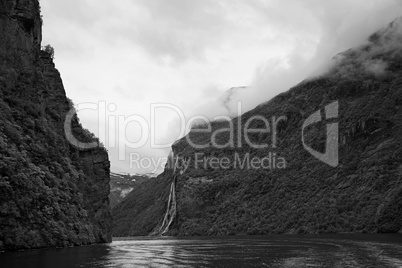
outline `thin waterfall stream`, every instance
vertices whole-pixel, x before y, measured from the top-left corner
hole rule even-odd
[[[175,160],[173,152],[169,155],[168,164],[168,166],[171,167],[173,166],[173,180],[171,184],[170,189],[168,201],[165,215],[164,216],[163,221],[161,225],[157,231],[152,234],[153,235],[162,235],[166,233],[169,229],[170,226],[175,218],[176,214],[177,207],[176,202],[176,191],[175,193],[176,185],[176,181],[177,175],[176,173],[178,165],[178,161],[177,157]]]
[[[174,219],[176,215],[176,200],[175,185],[176,175],[174,175],[174,178],[170,188],[170,190],[167,208],[162,224],[159,230],[159,235],[161,235],[165,234],[168,230]]]

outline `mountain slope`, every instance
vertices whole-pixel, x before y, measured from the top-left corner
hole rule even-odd
[[[158,227],[157,223],[162,224],[163,217],[166,210],[166,206],[169,196],[169,188],[171,184],[171,180],[173,175],[173,170],[167,169],[156,178],[151,178],[136,187],[118,204],[112,209],[113,221],[113,236],[117,237],[141,235],[147,235],[155,231]]]
[[[195,129],[172,146],[178,165],[176,189],[177,213],[168,235],[218,235],[241,234],[358,232],[402,232],[402,45],[402,18],[397,20],[371,36],[366,44],[341,53],[335,57],[329,70],[319,77],[307,80],[230,122],[213,122],[212,131],[201,133]],[[130,194],[113,212],[115,219],[113,233],[120,235],[145,235],[161,226],[166,209],[170,184],[175,176],[163,174],[147,185],[143,185],[141,196]],[[263,119],[268,120],[269,131],[244,133],[246,128],[265,130],[267,124]],[[269,144],[267,148],[259,149],[248,144],[246,137],[255,145]],[[146,205],[139,205],[140,197],[149,199]],[[329,150],[328,145],[335,145],[337,140],[338,144],[337,150]],[[325,163],[312,155],[314,151]],[[257,162],[265,158],[263,167]],[[198,149],[194,145],[209,145]],[[326,148],[331,153],[325,157]],[[211,146],[216,140],[219,146]],[[232,126],[233,131],[224,131]],[[331,134],[326,142],[327,132]],[[186,169],[184,163],[191,164]],[[250,161],[255,158],[254,166]]]
[[[115,207],[119,203],[134,189],[139,185],[144,182],[148,181],[151,178],[146,175],[140,175],[120,174],[111,172],[110,177],[110,188],[111,188],[109,196],[110,204],[111,208]]]
[[[64,131],[64,122],[67,114],[74,106],[66,96],[60,76],[54,65],[51,50],[41,51],[41,32],[42,22],[38,0],[0,0],[0,30],[1,34],[0,47],[0,249],[10,250],[45,247],[79,245],[111,241],[110,231],[111,217],[108,198],[109,190],[109,169],[110,165],[105,148],[98,147],[91,149],[79,149],[67,142]],[[77,139],[84,142],[99,142],[93,135],[83,128],[75,115],[71,121],[72,132]]]

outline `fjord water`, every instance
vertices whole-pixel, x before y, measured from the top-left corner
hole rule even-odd
[[[48,249],[17,252],[6,252],[0,254],[0,261],[1,267],[12,268],[16,267],[21,268],[27,267],[32,268],[58,268],[91,267],[99,268],[110,267],[402,267],[402,235],[345,235],[297,235],[247,236],[215,237],[180,238],[165,237],[159,238],[138,237],[115,239],[111,244],[58,249]]]

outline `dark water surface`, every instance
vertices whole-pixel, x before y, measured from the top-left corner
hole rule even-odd
[[[115,239],[112,244],[59,249],[49,249],[18,252],[12,252],[0,253],[0,267],[10,268],[17,267],[41,268],[108,267],[299,267],[402,267],[402,235],[298,235],[248,236],[185,238],[157,238],[139,237]]]

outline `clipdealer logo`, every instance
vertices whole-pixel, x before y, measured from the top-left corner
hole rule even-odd
[[[64,126],[67,140],[73,145],[82,149],[88,149],[101,146],[98,141],[86,142],[80,141],[74,137],[72,123],[77,110],[92,110],[98,113],[99,140],[104,141],[107,148],[116,148],[118,153],[118,161],[126,161],[127,152],[130,155],[130,168],[148,170],[154,168],[154,170],[163,169],[167,162],[167,157],[162,157],[149,156],[142,155],[137,151],[126,152],[128,149],[136,150],[149,143],[150,148],[171,148],[171,143],[161,144],[156,144],[156,109],[164,108],[173,110],[179,115],[180,129],[180,137],[184,137],[190,146],[196,149],[204,149],[210,147],[217,149],[234,148],[243,148],[245,143],[249,148],[265,150],[270,147],[273,151],[266,151],[265,157],[248,154],[236,154],[230,158],[216,159],[209,157],[197,157],[213,169],[217,165],[225,169],[231,166],[259,169],[256,167],[286,169],[286,160],[276,153],[278,138],[277,128],[280,123],[287,120],[286,116],[267,118],[260,115],[254,115],[245,122],[240,121],[242,114],[241,103],[238,103],[238,115],[237,120],[226,116],[219,116],[210,121],[205,116],[197,115],[187,119],[180,108],[170,104],[151,104],[151,118],[147,119],[137,114],[127,116],[115,113],[117,106],[104,101],[97,103],[85,103],[78,105],[67,113]],[[324,119],[321,114],[322,110],[318,110],[312,114],[302,123],[301,139],[304,149],[317,159],[332,167],[337,167],[339,163],[338,147],[339,123],[333,121],[338,118],[339,105],[337,100],[325,106]],[[307,144],[305,136],[306,128],[325,120],[330,120],[326,125],[326,144],[324,153],[315,150]],[[141,127],[141,136],[138,141],[132,142],[127,135],[127,126],[134,122],[138,123]],[[211,133],[211,142],[200,144],[192,139],[192,135],[184,135],[191,133]],[[228,122],[227,128],[212,129],[211,123],[215,120],[223,120]],[[222,143],[218,137],[222,132],[226,132],[229,139]],[[193,123],[202,121],[201,127],[193,128]],[[251,138],[259,137],[257,142]]]
[[[322,121],[321,110],[318,110],[308,117],[304,122],[302,128],[302,142],[305,149],[312,155],[321,161],[333,167],[337,167],[339,163],[339,153],[338,155],[339,148],[339,144],[338,140],[339,134],[339,127],[338,122],[332,123],[328,123],[326,126],[326,149],[325,153],[321,153],[313,149],[306,144],[304,136],[304,132],[305,128],[311,125]],[[327,120],[331,119],[338,118],[338,113],[339,107],[338,100],[325,107],[325,116]]]

